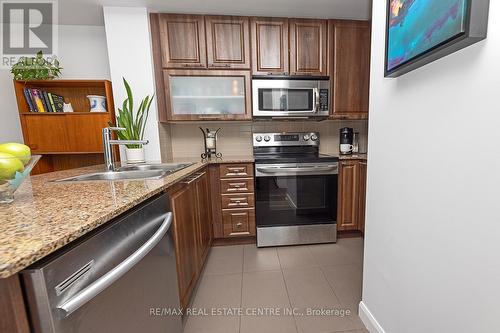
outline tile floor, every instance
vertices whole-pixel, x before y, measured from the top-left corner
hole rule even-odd
[[[360,237],[340,239],[337,244],[283,247],[259,249],[254,245],[216,247],[212,248],[191,307],[195,309],[204,309],[208,315],[190,315],[185,322],[184,333],[322,333],[345,332],[355,333],[368,332],[357,315],[359,302],[361,298],[363,241]],[[331,315],[307,315],[307,309],[349,309],[352,314],[347,316]],[[223,309],[233,308],[233,312],[226,315],[211,315],[212,311],[232,311]],[[286,309],[295,309],[295,314],[282,315]],[[253,315],[259,311],[269,311],[267,315]],[[273,311],[280,311],[281,315],[273,315]]]

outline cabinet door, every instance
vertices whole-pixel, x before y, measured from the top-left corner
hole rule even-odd
[[[358,161],[342,161],[341,164],[339,177],[338,204],[338,211],[337,224],[338,230],[344,231],[347,230],[358,230],[357,217],[357,203]]]
[[[212,239],[212,226],[210,202],[209,185],[209,179],[207,173],[204,171],[202,176],[195,181],[196,191],[197,228],[199,270],[201,269],[205,260],[211,245]]]
[[[288,19],[284,18],[261,18],[255,17],[251,19],[252,58],[252,72],[254,75],[285,74],[289,73],[289,56],[288,52],[289,48],[288,41]]]
[[[162,53],[162,63],[164,68],[206,68],[206,53],[205,30],[203,16],[199,15],[180,15],[160,14],[159,19],[160,37]]]
[[[321,20],[295,19],[290,19],[290,73],[293,75],[313,75],[324,76],[328,75],[327,70],[327,20]]]
[[[208,67],[219,69],[250,69],[250,48],[249,25],[249,19],[245,17],[217,16],[205,16],[206,30],[207,52]]]
[[[197,278],[198,268],[197,248],[196,239],[196,210],[192,208],[195,201],[196,195],[194,186],[186,185],[171,195],[171,206],[174,217],[174,235],[176,254],[179,291],[181,307],[185,308],[187,305]]]
[[[102,133],[102,129],[109,126],[108,122],[110,118],[108,114],[98,114],[96,113],[91,116],[83,115],[68,115],[66,118],[66,125],[68,129],[68,138],[71,151],[80,152],[89,152],[96,153],[103,152]]]
[[[359,181],[358,190],[358,229],[364,233],[365,223],[366,196],[366,192],[367,170],[367,163],[364,161],[359,162],[359,173],[358,177]]]
[[[251,110],[250,75],[249,71],[190,71],[170,70],[164,72],[164,80],[166,89],[168,110],[167,109],[168,119],[177,121],[188,120],[240,120],[251,119]]]
[[[368,117],[369,95],[370,59],[370,27],[368,23],[364,22],[347,22],[329,21],[330,41],[333,45],[333,49],[331,73],[334,97],[333,100],[333,117],[344,119],[362,119]]]
[[[25,126],[24,137],[26,143],[34,153],[52,153],[69,152],[71,149],[68,140],[68,133],[66,123],[66,116],[62,114],[44,114],[42,115],[30,115],[24,117]]]

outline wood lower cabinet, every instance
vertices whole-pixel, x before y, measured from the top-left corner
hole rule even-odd
[[[207,68],[205,30],[204,17],[201,15],[187,15],[165,14],[153,14],[158,16],[160,38],[162,61],[163,67],[168,68]]]
[[[212,241],[212,235],[211,204],[209,188],[209,178],[208,174],[205,170],[199,178],[195,180],[194,184],[196,192],[197,229],[197,248],[199,264],[199,268],[201,269],[210,249]]]
[[[171,204],[171,208],[174,215],[174,220],[173,224],[174,230],[174,240],[176,253],[179,294],[181,307],[185,308],[189,302],[192,291],[196,283],[197,278],[199,261],[197,255],[197,211],[192,207],[196,199],[196,190],[194,186],[185,185],[170,195]]]
[[[371,29],[368,22],[331,20],[329,23],[329,36],[331,48],[330,63],[330,77],[333,78],[332,83],[332,90],[334,94],[332,112],[332,118],[339,119],[364,119],[368,118],[369,98],[370,56],[370,49]]]
[[[337,227],[339,231],[347,231],[364,230],[365,193],[366,191],[366,162],[359,160],[346,160],[340,162],[338,189]]]
[[[327,68],[327,20],[297,19],[289,19],[290,29],[290,75],[311,75],[324,76],[328,75]]]
[[[211,202],[209,188],[209,178],[206,169],[187,178],[169,190],[171,203],[171,208],[174,215],[174,220],[173,224],[174,232],[174,240],[176,253],[179,294],[181,307],[185,308],[188,304],[192,293],[202,269],[212,243]]]
[[[254,176],[253,163],[229,163],[227,164],[220,164],[212,167],[210,174],[211,178],[211,193],[219,196],[219,200],[213,200],[213,209],[212,213],[213,223],[214,237],[219,239],[255,236],[256,232],[255,219]]]
[[[252,75],[280,75],[289,73],[289,30],[287,18],[267,18],[253,17],[251,20],[252,58]]]
[[[205,16],[206,32],[207,54],[208,67],[216,69],[250,69],[250,48],[249,17],[218,16]]]

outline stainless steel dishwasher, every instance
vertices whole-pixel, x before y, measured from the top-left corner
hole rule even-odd
[[[32,327],[35,333],[90,332],[95,333],[106,332],[135,333],[139,332],[156,333],[180,333],[182,329],[181,318],[172,311],[170,316],[168,309],[179,309],[179,303],[175,255],[171,232],[172,214],[169,210],[168,195],[162,194],[87,235],[40,262],[36,263],[22,272]]]

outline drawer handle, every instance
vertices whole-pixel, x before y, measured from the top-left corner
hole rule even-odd
[[[243,167],[231,167],[227,169],[232,172],[238,172],[236,173],[243,172],[245,171],[245,168]]]
[[[182,64],[183,67],[203,67],[206,65],[202,64]]]
[[[238,228],[240,228],[244,225],[240,222],[236,224],[237,229]]]
[[[229,64],[210,64],[211,67],[220,68],[228,68],[232,66]]]

